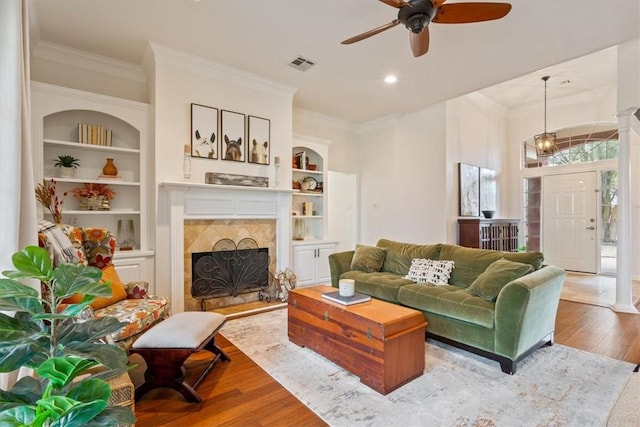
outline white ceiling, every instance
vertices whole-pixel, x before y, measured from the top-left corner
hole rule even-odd
[[[375,0],[30,0],[32,43],[47,41],[140,65],[148,40],[217,61],[299,89],[294,98],[294,106],[358,123],[391,114],[415,111],[429,105],[477,90],[508,107],[543,99],[542,75],[550,73],[549,98],[560,95],[551,88],[564,80],[572,80],[562,90],[588,90],[615,82],[615,48],[601,52],[594,58],[582,58],[574,62],[564,62],[640,37],[640,2],[636,0],[511,0],[513,10],[501,20],[482,23],[454,25],[431,24],[431,51],[419,58],[412,57],[408,41],[408,30],[399,26],[353,45],[341,45],[340,41],[388,22],[396,17],[396,9]],[[316,62],[316,66],[302,73],[286,64],[299,55]],[[396,73],[399,83],[386,87],[382,81],[387,73]]]

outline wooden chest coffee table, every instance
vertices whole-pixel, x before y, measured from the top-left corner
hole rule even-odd
[[[419,311],[373,299],[368,302],[347,306],[321,298],[323,292],[337,291],[333,287],[321,285],[311,287],[295,289],[290,292],[288,303],[288,335],[291,342],[311,349],[358,376],[362,382],[380,393],[385,394],[422,375],[425,367],[425,331],[426,323],[423,315]]]

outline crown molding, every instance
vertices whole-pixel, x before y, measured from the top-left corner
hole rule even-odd
[[[396,126],[402,116],[401,114],[393,114],[385,116],[363,123],[356,128],[356,132],[360,135],[364,134],[377,129],[384,127]]]
[[[30,84],[32,89],[68,98],[73,98],[85,101],[100,103],[104,104],[107,103],[114,106],[127,108],[132,110],[135,109],[144,112],[148,112],[150,105],[146,103],[112,96],[108,95],[71,88],[56,85],[32,80]]]
[[[154,67],[165,66],[215,79],[227,84],[232,84],[262,92],[283,97],[292,100],[297,88],[267,79],[263,77],[228,66],[222,64],[215,61],[182,51],[178,50],[153,42],[148,42],[153,53]],[[147,63],[146,67],[151,66]]]
[[[328,145],[332,143],[332,141],[327,139],[310,136],[298,133],[293,133],[292,135],[292,139],[294,142],[301,143],[314,143],[324,145]]]
[[[294,116],[311,124],[323,126],[344,131],[348,131],[355,132],[357,129],[357,124],[341,119],[335,117],[329,116],[309,110],[294,107],[293,112]]]
[[[90,71],[109,75],[125,79],[143,83],[146,81],[142,67],[134,64],[100,55],[95,54],[46,41],[39,41],[32,47],[31,52],[34,57],[40,59]]]

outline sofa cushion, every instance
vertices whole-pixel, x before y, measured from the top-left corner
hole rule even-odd
[[[396,274],[385,272],[366,273],[358,270],[354,270],[343,273],[339,279],[353,279],[355,282],[355,291],[361,293],[390,302],[397,303],[398,290],[403,286],[409,284],[415,284],[415,283]]]
[[[454,267],[454,261],[442,261],[416,258],[412,260],[409,272],[405,278],[418,283],[431,283],[437,285],[447,285],[451,272]]]
[[[116,246],[116,240],[112,233],[103,228],[92,228],[88,227],[83,229],[84,237],[84,245],[83,245],[87,260],[90,265],[101,269],[111,264]]]
[[[385,248],[361,245],[357,245],[350,266],[351,270],[359,270],[370,273],[380,271],[385,258],[386,250]]]
[[[102,282],[109,282],[112,292],[111,297],[97,297],[90,304],[94,310],[98,310],[107,306],[113,304],[126,298],[127,294],[125,287],[118,274],[113,264],[112,264],[102,269]]]
[[[154,324],[158,319],[162,318],[167,314],[169,307],[167,299],[163,297],[154,296],[146,299],[125,299],[101,309],[95,310],[94,314],[96,318],[111,316],[115,317],[122,322],[127,323],[127,325],[111,336],[115,341],[120,341],[137,334],[145,330]]]
[[[112,264],[102,269],[102,278],[100,283],[110,282],[111,296],[109,297],[95,297],[89,305],[95,310],[100,309],[124,299],[127,297],[127,292],[115,269],[115,266]],[[85,295],[80,294],[76,294],[62,301],[65,304],[79,304],[84,299]]]
[[[452,272],[449,283],[456,286],[468,287],[491,264],[501,258],[532,265],[536,270],[542,267],[543,259],[543,254],[539,252],[533,252],[517,253],[498,251],[469,248],[447,244],[442,244],[438,259],[445,260],[451,260],[455,262],[455,268]]]
[[[433,259],[438,259],[438,255],[440,251],[440,244],[428,245],[421,245],[408,243],[404,243],[385,239],[380,239],[375,246],[387,248],[387,251],[381,272],[389,272],[403,276],[408,274],[411,264],[412,259],[416,258]]]
[[[532,265],[503,259],[499,259],[488,266],[486,270],[477,277],[468,289],[471,293],[488,301],[496,301],[498,295],[501,289],[510,282],[527,274],[535,270]]]
[[[465,289],[451,285],[439,286],[428,284],[411,284],[402,287],[398,294],[398,301],[404,305],[422,311],[436,314],[489,328],[494,328],[495,304],[487,301],[472,294]]]

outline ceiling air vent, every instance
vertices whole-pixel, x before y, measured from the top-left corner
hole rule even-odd
[[[301,56],[299,56],[292,60],[289,64],[289,65],[301,71],[305,71],[315,65],[315,62],[312,61],[305,58]]]

